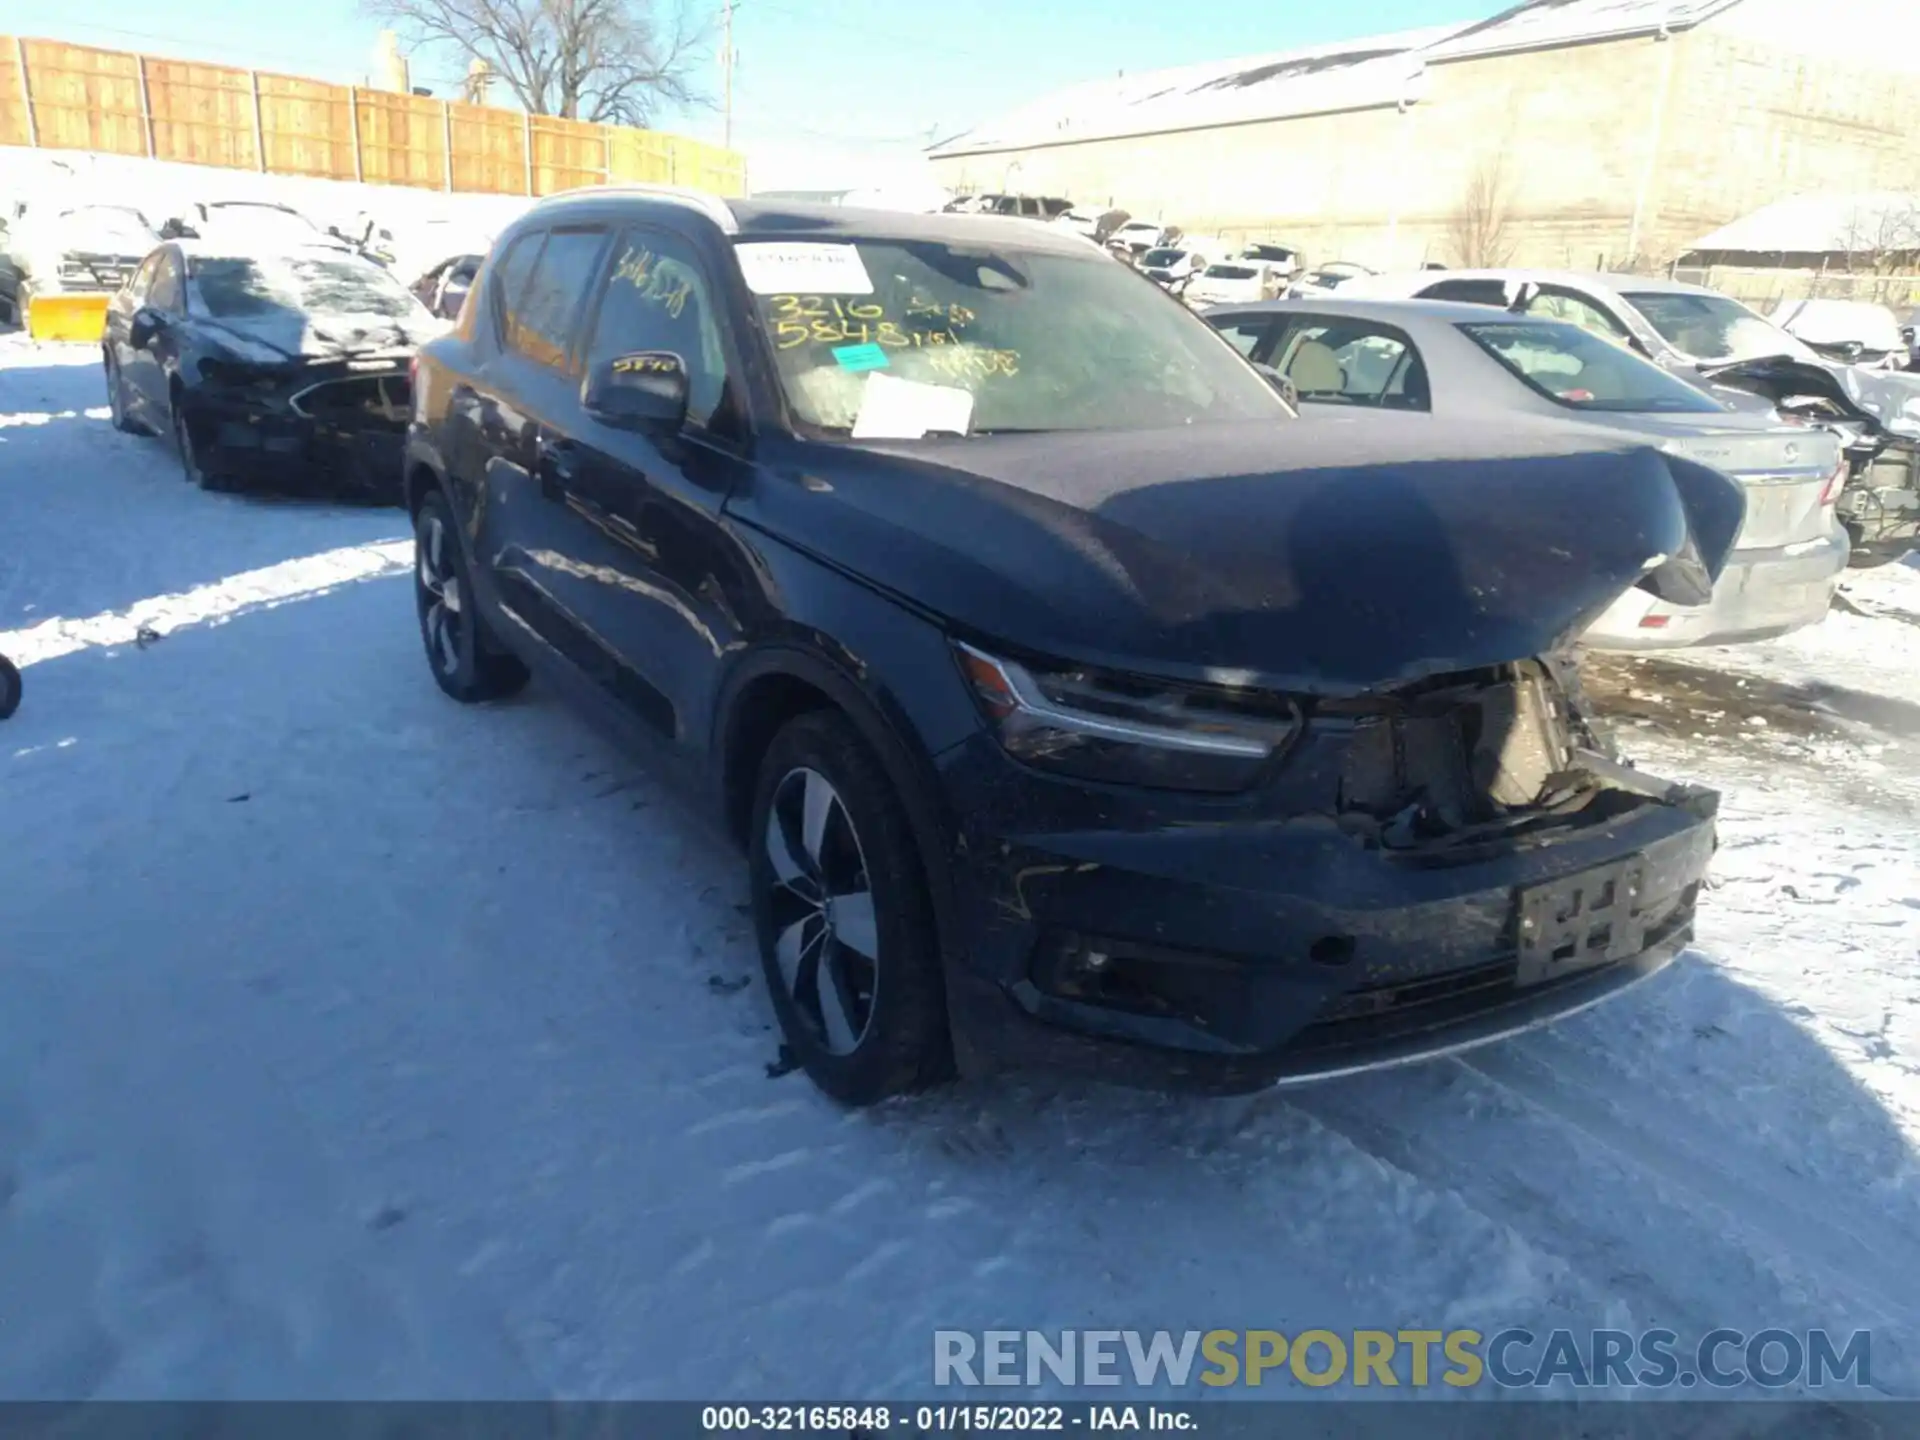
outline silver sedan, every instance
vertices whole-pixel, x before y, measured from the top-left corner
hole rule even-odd
[[[1610,339],[1571,323],[1501,312],[1477,305],[1320,297],[1209,309],[1204,316],[1246,355],[1290,381],[1306,415],[1356,425],[1356,445],[1363,445],[1367,413],[1381,409],[1484,417],[1493,441],[1503,416],[1528,414],[1631,433],[1647,443],[1712,466],[1740,481],[1748,498],[1743,529],[1709,606],[1674,606],[1638,589],[1628,591],[1587,631],[1586,642],[1599,649],[1652,650],[1772,638],[1817,622],[1826,614],[1850,546],[1834,507],[1847,473],[1839,439],[1828,431],[1749,412],[1738,412]]]

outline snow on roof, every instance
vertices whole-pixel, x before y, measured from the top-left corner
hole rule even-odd
[[[1767,206],[1694,241],[1687,249],[1698,252],[1737,252],[1759,254],[1871,253],[1875,251],[1920,249],[1920,195],[1875,190],[1871,192],[1823,192],[1790,197]]]
[[[1233,124],[1417,101],[1428,62],[1689,27],[1741,0],[1524,0],[1483,21],[1425,28],[1333,44],[1210,62],[1083,83],[1045,96],[931,149],[933,158]]]

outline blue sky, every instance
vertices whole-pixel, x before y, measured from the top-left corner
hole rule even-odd
[[[1336,6],[1302,0],[1216,0],[1199,4],[1152,0],[969,0],[965,6],[878,0],[736,0],[734,139],[743,150],[902,151],[1063,85],[1099,76],[1484,16],[1502,7],[1502,0],[1355,0]],[[377,28],[351,0],[33,0],[6,0],[5,27],[12,32],[307,75],[347,83],[366,77]],[[444,95],[462,67],[415,56],[414,80]],[[666,118],[665,127],[719,139],[718,109]],[[717,63],[706,65],[706,82],[717,103],[720,87]],[[717,15],[718,0],[693,0]]]

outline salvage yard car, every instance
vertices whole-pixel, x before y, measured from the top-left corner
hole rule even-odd
[[[1197,309],[1217,305],[1256,302],[1275,298],[1285,287],[1286,281],[1272,262],[1251,259],[1216,262],[1189,280],[1181,297]]]
[[[421,348],[407,452],[420,634],[435,683],[465,703],[507,696],[537,671],[628,734],[707,800],[748,855],[752,914],[771,999],[792,1052],[824,1092],[852,1104],[1002,1064],[1061,1065],[1116,1079],[1239,1089],[1400,1063],[1496,1038],[1592,1005],[1667,963],[1687,942],[1713,842],[1716,795],[1626,768],[1596,738],[1562,647],[1630,589],[1704,604],[1740,529],[1741,491],[1718,472],[1625,435],[1510,418],[1491,447],[1481,424],[1387,414],[1361,434],[1298,420],[1268,381],[1187,308],[1155,296],[1077,237],[1018,221],[739,201],[639,187],[599,187],[545,200],[502,234],[453,333]]]
[[[1645,650],[1735,643],[1779,636],[1822,621],[1848,560],[1849,540],[1833,509],[1848,472],[1838,436],[1764,415],[1734,412],[1648,360],[1570,323],[1441,302],[1372,301],[1331,297],[1211,310],[1206,317],[1253,360],[1286,376],[1305,405],[1418,412],[1478,422],[1494,434],[1513,415],[1568,419],[1608,427],[1732,475],[1746,491],[1746,513],[1736,546],[1707,606],[1677,606],[1638,590],[1626,591],[1586,633],[1586,644],[1604,650]]]
[[[28,204],[0,232],[0,319],[23,325],[33,295],[106,294],[118,289],[159,239],[146,217],[134,208],[112,205],[47,206]]]
[[[156,248],[110,304],[103,344],[105,382],[113,423],[124,431],[170,436],[187,479],[206,489],[264,486],[344,492],[391,501],[398,493],[400,455],[410,408],[410,365],[417,345],[445,329],[389,272],[354,255],[327,246],[241,253],[205,241],[174,241]]]
[[[1726,401],[1830,429],[1842,438],[1850,474],[1835,508],[1853,543],[1852,564],[1883,564],[1909,552],[1920,537],[1920,376],[1834,362],[1737,301],[1708,288],[1656,277],[1506,269],[1369,277],[1355,293],[1456,301],[1566,319],[1631,348]]]

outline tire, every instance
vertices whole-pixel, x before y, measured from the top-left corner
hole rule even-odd
[[[115,429],[128,434],[141,435],[149,433],[146,428],[131,418],[126,406],[124,381],[118,365],[108,352],[104,357],[105,376],[112,422]]]
[[[444,496],[432,490],[424,498],[415,521],[416,557],[414,569],[416,606],[427,659],[437,684],[450,697],[467,705],[506,698],[524,689],[530,675],[523,662],[506,651],[489,629],[475,604],[461,541]]]
[[[915,842],[899,797],[881,765],[846,717],[827,709],[798,716],[777,734],[761,762],[749,839],[753,916],[769,993],[790,1050],[819,1089],[844,1105],[862,1106],[939,1083],[954,1073],[936,928]]]
[[[203,491],[215,491],[224,487],[201,463],[192,436],[190,419],[184,396],[176,392],[173,398],[171,427],[173,444],[186,480]]]
[[[23,691],[22,677],[17,667],[4,656],[0,656],[0,720],[11,717],[19,706]]]

